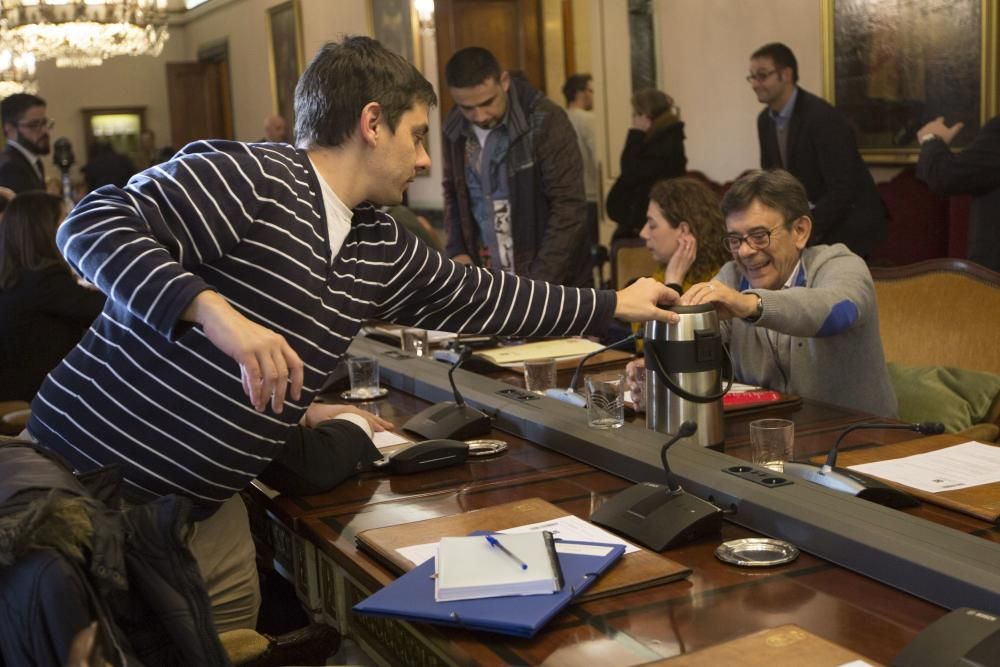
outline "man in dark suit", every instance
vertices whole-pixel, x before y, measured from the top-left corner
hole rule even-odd
[[[54,123],[46,115],[47,110],[45,101],[37,96],[24,93],[17,93],[4,98],[0,105],[0,117],[8,144],[0,155],[0,185],[11,189],[16,193],[32,190],[45,189],[45,177],[41,157],[50,153],[50,141],[49,132]]]
[[[805,187],[812,207],[813,231],[810,244],[844,243],[854,252],[863,257],[869,254],[886,235],[887,225],[885,209],[870,172],[860,156],[854,131],[846,118],[829,103],[797,86],[798,75],[796,58],[788,46],[774,42],[755,51],[750,60],[750,71],[747,77],[759,101],[767,105],[757,118],[762,169],[784,168],[798,178]]]
[[[920,154],[916,169],[917,177],[929,185],[933,192],[947,195],[972,194],[967,251],[968,258],[995,271],[1000,271],[1000,116],[995,116],[981,127],[972,142],[959,153],[953,153],[949,146],[964,124],[960,122],[948,127],[940,116],[922,127],[917,134],[920,144]]]

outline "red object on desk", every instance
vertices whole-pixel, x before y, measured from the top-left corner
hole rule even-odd
[[[726,394],[723,398],[724,407],[761,403],[774,402],[782,399],[782,394],[776,391],[768,390],[755,390],[753,391],[731,392]]]

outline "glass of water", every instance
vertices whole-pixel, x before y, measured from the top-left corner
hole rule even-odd
[[[351,389],[350,390],[351,398],[360,399],[375,398],[379,396],[380,389],[379,380],[379,363],[377,359],[370,357],[350,357],[347,362]]]
[[[624,400],[625,378],[623,372],[611,372],[585,376],[588,412],[588,425],[593,428],[604,429],[612,429],[620,427],[624,424]]]

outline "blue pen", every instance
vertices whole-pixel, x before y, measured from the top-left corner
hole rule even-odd
[[[486,539],[491,546],[499,548],[502,552],[520,564],[522,570],[526,570],[528,566],[524,561],[519,558],[502,544],[493,536],[487,534]]]

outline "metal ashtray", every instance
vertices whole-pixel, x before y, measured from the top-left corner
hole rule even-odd
[[[499,454],[505,451],[508,447],[507,443],[503,440],[491,439],[477,439],[465,441],[469,448],[468,456],[472,457],[484,457]]]
[[[784,564],[795,560],[799,554],[799,550],[789,542],[767,538],[746,538],[723,542],[715,551],[716,557],[722,561],[743,567],[768,567]]]

